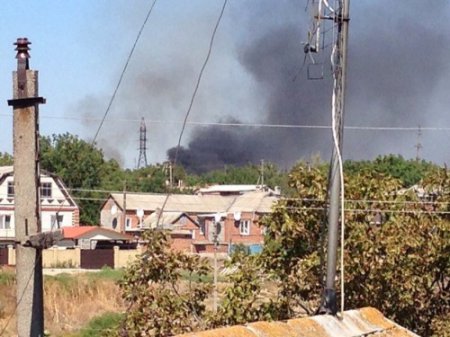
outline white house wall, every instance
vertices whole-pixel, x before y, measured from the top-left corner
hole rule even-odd
[[[68,199],[61,189],[65,187],[60,187],[52,176],[41,175],[41,183],[51,183],[51,197],[41,197],[41,221],[42,231],[47,231],[52,229],[52,216],[56,217],[57,212],[62,217],[62,221],[60,223],[60,227],[70,227],[78,224],[79,220],[78,213],[78,209],[76,205],[72,204],[71,199]],[[14,197],[8,197],[8,182],[14,182],[14,176],[7,176],[0,185],[0,221],[4,215],[10,215],[11,217],[10,229],[0,228],[0,238],[13,238],[15,234]]]
[[[42,231],[49,231],[56,228],[57,224],[56,223],[52,224],[52,216],[56,217],[56,211],[46,211],[42,210],[41,213],[41,217]],[[59,223],[59,227],[72,227],[73,225],[73,212],[71,211],[59,211],[58,214],[63,217],[62,218],[62,222]],[[53,224],[53,228],[52,227]]]

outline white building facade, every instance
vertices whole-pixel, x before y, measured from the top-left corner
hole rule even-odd
[[[79,226],[79,209],[61,180],[57,176],[45,172],[41,172],[40,183],[41,215],[41,231],[48,231],[63,227]],[[4,243],[13,242],[15,237],[15,228],[17,224],[15,223],[14,208],[15,195],[14,190],[14,174],[12,166],[4,166],[0,168],[0,243]]]

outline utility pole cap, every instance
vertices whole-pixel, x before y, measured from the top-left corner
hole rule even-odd
[[[16,45],[16,49],[15,49],[17,52],[16,58],[19,59],[26,59],[30,58],[29,51],[30,50],[29,45],[32,43],[26,38],[18,38],[14,45]]]

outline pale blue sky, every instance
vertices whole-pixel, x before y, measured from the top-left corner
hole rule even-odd
[[[0,16],[0,133],[0,151],[12,152],[12,110],[5,102],[12,97],[11,74],[16,67],[14,44],[17,37],[27,37],[32,41],[30,67],[40,73],[40,95],[47,99],[47,104],[41,106],[41,133],[45,135],[68,132],[80,135],[85,140],[91,139],[106,108],[137,33],[151,4],[151,0],[19,0],[3,1]],[[303,59],[302,46],[310,22],[304,10],[307,0],[229,0],[190,118],[191,121],[215,122],[229,118],[236,118],[243,122],[313,124],[329,124],[329,79],[319,82],[300,80],[294,83],[292,78]],[[399,1],[381,0],[373,2],[352,0],[351,5],[348,103],[346,125],[450,127],[448,84],[449,80],[450,6],[447,0],[426,1],[418,0]],[[108,118],[98,140],[107,155],[115,157],[127,167],[133,167],[138,155],[139,119],[144,116],[147,121],[149,162],[154,163],[166,160],[166,150],[176,144],[181,125],[174,123],[183,120],[199,71],[207,51],[210,36],[222,4],[220,0],[159,0],[143,33]],[[383,153],[399,153],[408,158],[415,157],[416,132],[347,131],[345,138],[345,157],[356,159],[369,159]],[[272,156],[287,165],[308,154],[320,152],[325,160],[331,147],[329,135],[315,130],[300,130],[298,135],[285,136],[274,133],[252,134],[250,129],[242,129],[242,135],[251,136],[248,143],[261,148],[261,143],[251,138],[262,138],[275,149],[283,149],[283,156]],[[422,157],[439,163],[450,162],[446,146],[450,141],[450,131],[425,131],[420,140],[423,144]],[[183,142],[185,146],[199,131],[189,125]]]

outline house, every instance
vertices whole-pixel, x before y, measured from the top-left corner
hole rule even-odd
[[[79,208],[71,196],[60,178],[53,174],[41,170],[40,183],[41,213],[41,225],[42,231],[49,231],[56,228],[78,226],[79,224]],[[0,169],[0,244],[4,244],[13,243],[15,237],[14,200],[14,173],[13,166],[2,166]]]
[[[279,196],[272,191],[256,190],[223,193],[211,193],[190,195],[180,194],[159,194],[129,193],[125,194],[117,193],[111,194],[101,208],[101,227],[107,228],[139,237],[145,229],[157,227],[170,228],[173,241],[172,248],[193,252],[214,252],[216,227],[217,233],[218,250],[226,253],[233,244],[257,245],[261,247],[264,237],[264,229],[260,227],[260,219],[271,211],[272,206],[279,200]]]

